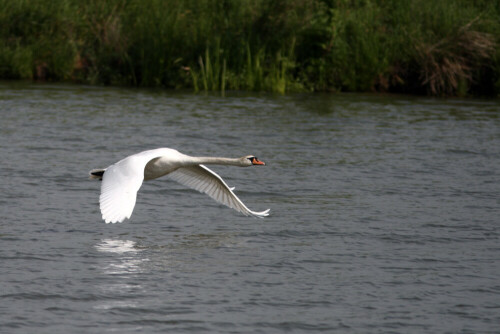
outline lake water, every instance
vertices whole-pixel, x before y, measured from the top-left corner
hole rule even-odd
[[[160,91],[0,82],[0,264],[0,333],[302,333],[499,333],[500,321],[500,107],[499,100],[449,100],[398,96],[305,94],[284,96],[232,93],[222,96]],[[253,153],[268,164],[264,167],[246,168],[212,166],[254,212],[270,208],[270,216],[264,219],[248,218],[206,197],[165,178],[143,183],[132,218],[121,224],[105,224],[101,219],[98,202],[101,183],[87,179],[89,169],[106,167],[125,156],[156,147],[171,147],[187,154],[237,157]]]

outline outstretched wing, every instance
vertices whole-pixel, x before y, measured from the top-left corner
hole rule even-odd
[[[237,211],[249,216],[249,215],[262,218],[268,215],[269,209],[261,212],[255,212],[247,208],[239,198],[233,193],[232,188],[228,187],[221,177],[211,170],[203,165],[196,165],[198,166],[182,167],[167,175],[172,179],[186,186],[206,194],[218,202],[236,210]]]
[[[103,220],[107,223],[114,223],[121,222],[125,219],[130,217],[134,208],[136,201],[137,192],[141,186],[144,178],[144,170],[147,163],[153,159],[161,155],[157,150],[151,150],[130,156],[110,166],[105,170],[102,181],[100,200],[100,208]]]

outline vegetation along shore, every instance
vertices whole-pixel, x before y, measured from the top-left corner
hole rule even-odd
[[[119,85],[219,91],[232,90],[272,91],[282,93],[294,91],[341,91],[360,92],[373,91],[448,96],[500,96],[500,1],[494,0],[207,0],[0,0],[0,79],[23,79],[43,81],[60,81],[107,85]]]

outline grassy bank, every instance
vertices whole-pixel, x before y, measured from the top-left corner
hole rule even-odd
[[[88,0],[0,0],[0,78],[75,82],[112,85],[155,86],[171,88],[191,88],[195,90],[261,90],[279,92],[308,90],[321,91],[380,91],[438,95],[500,95],[500,2],[487,0],[349,0],[175,0]]]

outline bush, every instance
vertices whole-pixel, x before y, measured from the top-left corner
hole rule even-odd
[[[498,47],[500,26],[500,6],[498,2],[483,0],[468,1],[462,0],[253,0],[141,0],[78,1],[74,0],[0,0],[0,77],[7,79],[62,80],[96,84],[124,85],[224,91],[230,89],[284,92],[301,90],[346,91],[384,91],[441,95],[498,95],[500,91],[500,52]]]

